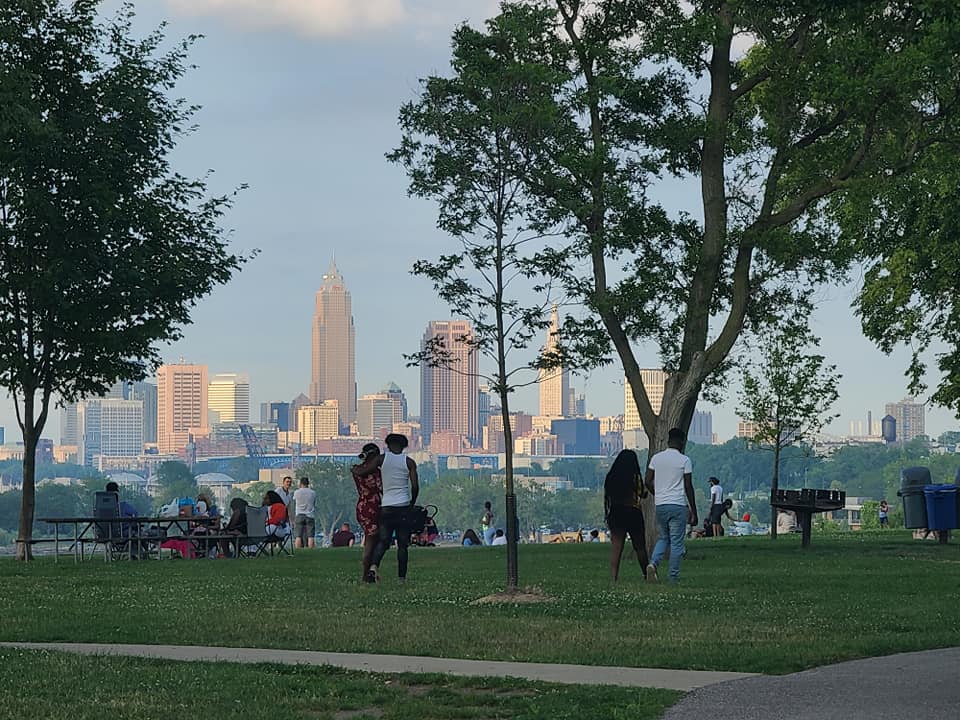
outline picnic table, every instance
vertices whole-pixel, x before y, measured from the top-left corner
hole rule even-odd
[[[158,550],[164,542],[171,540],[192,543],[198,540],[214,541],[225,540],[239,544],[240,536],[219,533],[219,519],[205,516],[126,516],[106,518],[85,516],[75,517],[49,517],[37,518],[42,522],[54,525],[54,551],[55,561],[59,561],[62,545],[66,543],[64,554],[73,554],[76,563],[85,559],[84,545],[106,545],[105,559],[109,561],[113,555],[112,548],[122,544],[126,550],[118,555],[129,560],[139,556],[139,548],[155,544],[158,548],[157,557],[163,556]],[[61,533],[61,526],[68,526],[72,528],[64,538]],[[97,532],[98,525],[102,532]]]
[[[810,544],[812,516],[815,513],[834,511],[843,509],[845,505],[845,492],[836,490],[825,490],[804,488],[797,490],[778,490],[771,493],[771,505],[776,508],[795,512],[802,532],[802,547],[807,548]]]

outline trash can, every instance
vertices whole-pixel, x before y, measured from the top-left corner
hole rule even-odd
[[[910,486],[898,492],[898,496],[902,497],[902,502],[904,514],[904,527],[908,529],[927,529],[927,509],[924,488],[926,486]]]
[[[901,481],[900,485],[902,490],[912,486],[926,486],[932,484],[932,479],[930,469],[924,466],[915,466],[901,469]]]
[[[939,485],[925,485],[924,492],[926,504],[927,528],[931,530],[949,530],[957,528],[957,486],[952,484],[945,484]]]

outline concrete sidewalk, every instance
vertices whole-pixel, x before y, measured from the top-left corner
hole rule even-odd
[[[755,674],[745,673],[614,667],[453,659],[427,657],[221,647],[82,643],[18,643],[2,642],[0,647],[59,651],[95,655],[115,655],[186,661],[225,661],[229,662],[328,665],[347,669],[383,673],[434,673],[480,677],[513,677],[539,681],[570,684],[608,685],[668,689],[687,692],[717,683],[752,678]]]
[[[873,720],[902,720],[906,718],[957,718],[960,713],[960,647],[851,661],[783,676],[758,676],[700,688],[685,697],[665,714],[662,720],[708,717],[712,720],[849,720],[853,718],[869,718]]]

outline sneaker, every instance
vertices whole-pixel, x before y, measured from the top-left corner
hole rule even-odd
[[[646,566],[645,578],[647,582],[658,582],[657,570],[656,566],[651,563]]]

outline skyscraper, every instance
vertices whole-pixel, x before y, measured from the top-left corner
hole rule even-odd
[[[572,414],[570,403],[569,373],[563,366],[540,370],[538,380],[539,386],[540,416],[553,417],[566,417]],[[551,314],[551,321],[544,348],[545,353],[555,352],[558,346],[560,330],[558,308],[554,304]]]
[[[659,369],[641,369],[640,373],[642,382],[651,404],[654,413],[659,414],[664,394],[664,389],[668,374],[664,371]],[[641,428],[642,425],[629,382],[624,380],[625,394],[624,431]]]
[[[153,444],[157,442],[158,392],[157,385],[143,381],[136,381],[130,384],[127,399],[140,400],[143,404],[143,442]]]
[[[143,452],[143,401],[112,397],[82,400],[78,405],[78,426],[79,444],[78,459],[81,464],[89,466],[94,465],[97,458],[115,457],[136,457]]]
[[[67,402],[61,409],[60,436],[60,441],[61,445],[78,445],[79,440],[78,433],[78,402]]]
[[[208,410],[218,423],[250,423],[250,395],[249,378],[246,374],[228,373],[221,373],[213,376],[209,383],[208,390]]]
[[[304,446],[315,446],[319,440],[335,437],[339,434],[340,421],[339,416],[339,411],[336,400],[328,400],[318,404],[299,407],[298,412],[298,427],[301,434],[301,441]]]
[[[914,398],[907,397],[896,403],[887,403],[884,411],[895,419],[896,439],[899,443],[908,443],[919,435],[925,435],[925,427],[924,404],[916,402]]]
[[[402,408],[399,398],[386,392],[361,396],[358,402],[357,424],[359,435],[366,437],[379,437],[392,431],[394,424],[403,422],[403,415]]]
[[[188,441],[190,430],[197,429],[204,430],[208,429],[208,370],[207,365],[181,364],[162,365],[158,370],[157,437],[158,451],[164,454],[177,452],[185,446]]]
[[[357,397],[355,375],[355,334],[350,293],[346,290],[343,278],[335,263],[331,262],[328,272],[322,277],[322,284],[316,295],[312,334],[312,372],[310,390],[310,399],[315,405],[333,399],[338,401],[341,426],[348,427],[356,418]]]
[[[430,321],[423,336],[422,350],[426,350],[433,343],[441,344],[449,354],[450,362],[438,367],[432,367],[427,363],[421,363],[421,430],[424,444],[429,445],[431,434],[439,432],[460,434],[476,448],[480,443],[478,400],[479,385],[477,354],[470,343],[474,331],[468,321]]]

